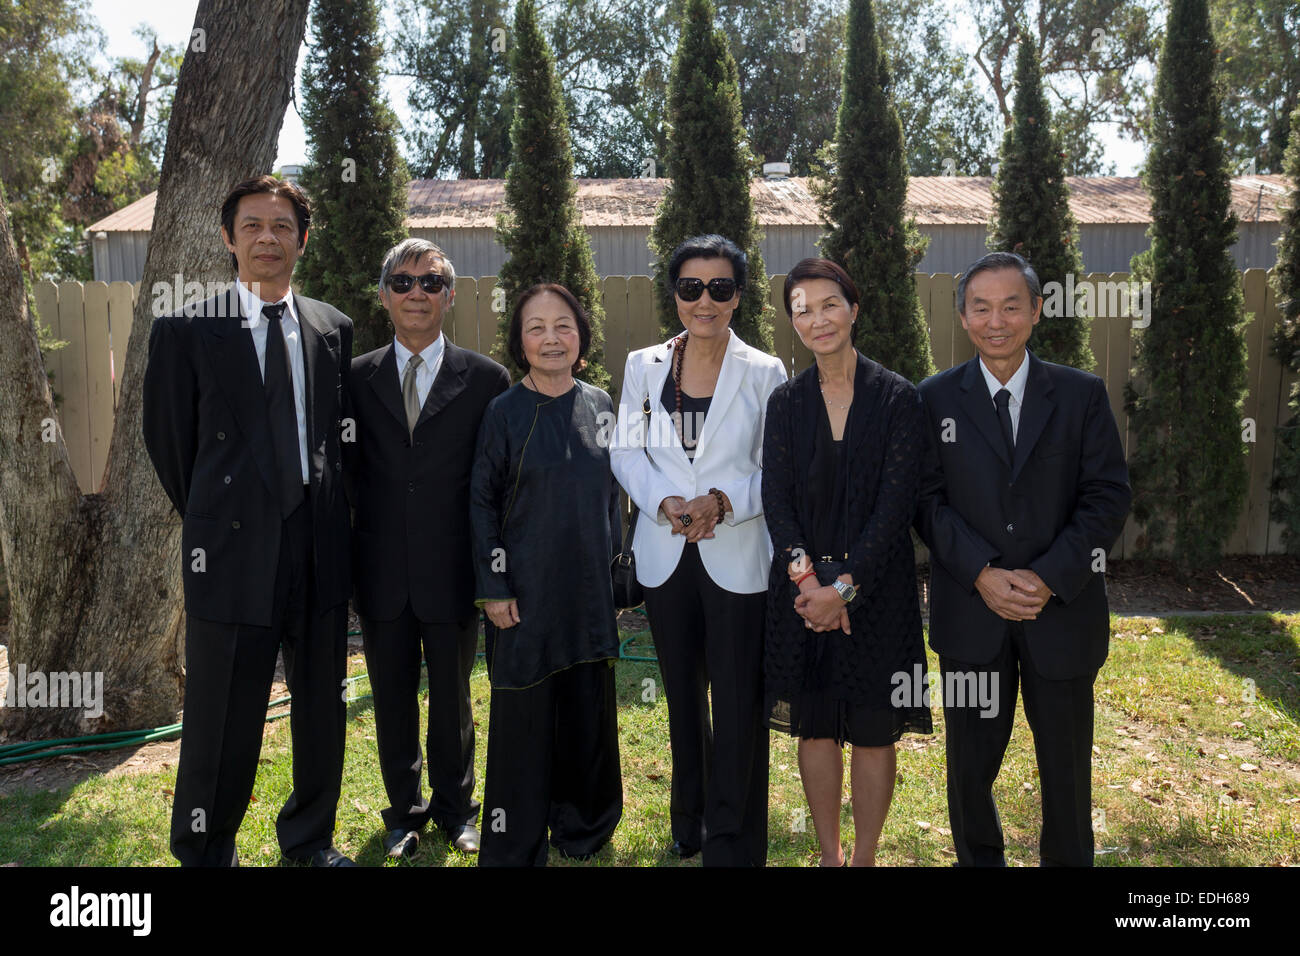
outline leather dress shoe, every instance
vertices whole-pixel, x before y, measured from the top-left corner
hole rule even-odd
[[[388,831],[385,836],[383,843],[387,856],[391,858],[409,858],[414,856],[418,848],[420,836],[418,831],[399,827]]]
[[[671,854],[683,860],[690,859],[699,853],[699,848],[687,846],[678,841],[674,841],[668,850]]]
[[[471,824],[464,824],[448,831],[448,841],[455,849],[467,854],[475,854],[479,852],[481,835],[477,827]]]
[[[316,851],[308,858],[309,865],[313,867],[353,867],[358,866],[355,862],[343,854],[336,848],[332,846]]]

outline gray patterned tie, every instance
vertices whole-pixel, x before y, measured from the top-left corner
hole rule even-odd
[[[410,358],[403,374],[402,387],[403,399],[408,425],[408,431],[412,434],[421,412],[421,406],[418,395],[417,380],[417,371],[424,362],[419,354],[413,354]]]

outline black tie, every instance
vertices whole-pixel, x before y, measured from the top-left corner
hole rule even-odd
[[[281,324],[281,316],[287,305],[281,304],[263,306],[262,312],[267,322],[264,381],[269,419],[279,479],[282,517],[287,518],[298,506],[304,498],[298,427],[293,388],[292,372]]]
[[[1014,461],[1014,453],[1015,445],[1013,428],[1009,408],[1009,401],[1012,395],[1007,388],[1001,388],[993,398],[997,407],[997,414],[1007,449],[1009,460]]]

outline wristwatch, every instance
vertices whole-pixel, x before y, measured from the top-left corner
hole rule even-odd
[[[850,603],[856,596],[858,591],[858,587],[841,581],[837,579],[831,585],[838,593],[842,601],[846,604]]]

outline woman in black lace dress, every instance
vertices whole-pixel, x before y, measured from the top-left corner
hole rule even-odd
[[[844,865],[839,829],[844,743],[852,744],[852,801],[856,835],[852,865],[874,866],[876,847],[892,797],[895,772],[894,744],[904,732],[932,733],[928,702],[923,699],[926,666],[910,533],[925,435],[923,414],[915,386],[854,350],[853,338],[859,298],[855,284],[837,264],[824,259],[804,259],[788,274],[784,289],[785,306],[802,341],[814,353],[817,363],[774,391],[769,401],[765,425],[762,500],[774,551],[769,583],[765,661],[767,725],[799,737],[799,769],[826,867]]]

